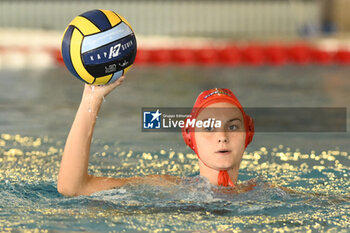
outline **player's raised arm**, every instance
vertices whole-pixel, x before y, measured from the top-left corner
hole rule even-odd
[[[74,121],[68,136],[64,150],[58,177],[58,181],[57,188],[60,193],[67,196],[87,195],[97,191],[112,188],[116,186],[123,185],[124,181],[123,179],[118,179],[99,177],[95,177],[88,174],[88,164],[92,137],[97,116],[104,98],[107,95],[116,87],[120,85],[124,79],[124,75],[115,82],[111,84],[103,86],[95,86],[85,85],[83,95]]]

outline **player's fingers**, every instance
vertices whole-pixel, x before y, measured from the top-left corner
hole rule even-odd
[[[122,76],[115,81],[115,82],[102,86],[104,94],[103,92],[104,97],[105,96],[106,96],[113,90],[118,86],[122,84],[122,83],[125,78],[125,76]]]
[[[123,80],[124,82],[125,76],[121,76],[116,82],[118,83],[118,85],[122,84]]]
[[[119,78],[114,82],[107,85],[108,88],[113,89],[118,86],[122,84],[122,83],[125,78],[125,76],[122,76]]]

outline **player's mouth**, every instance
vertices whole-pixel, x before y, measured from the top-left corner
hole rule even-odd
[[[229,154],[231,151],[232,150],[222,149],[223,150],[219,150],[214,153],[225,155],[225,154]]]

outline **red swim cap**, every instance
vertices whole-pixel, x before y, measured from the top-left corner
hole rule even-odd
[[[246,148],[253,138],[254,134],[254,123],[252,118],[244,112],[243,108],[236,97],[232,92],[232,91],[226,88],[215,88],[208,90],[204,91],[198,96],[192,109],[191,116],[186,119],[186,121],[189,120],[196,119],[199,114],[203,109],[212,104],[220,102],[225,102],[233,104],[239,108],[243,116],[245,131],[246,129],[245,148]],[[182,134],[185,142],[197,155],[200,160],[194,134],[194,129],[190,127],[186,127],[187,124],[185,122],[185,127],[182,128]],[[234,186],[234,185],[228,174],[226,170],[220,170],[218,178],[218,184],[224,186]]]

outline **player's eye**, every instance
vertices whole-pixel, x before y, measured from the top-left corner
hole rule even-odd
[[[204,128],[206,132],[211,132],[215,129],[212,127],[206,127]]]
[[[239,128],[239,126],[235,125],[231,125],[228,127],[230,131],[237,131]]]

